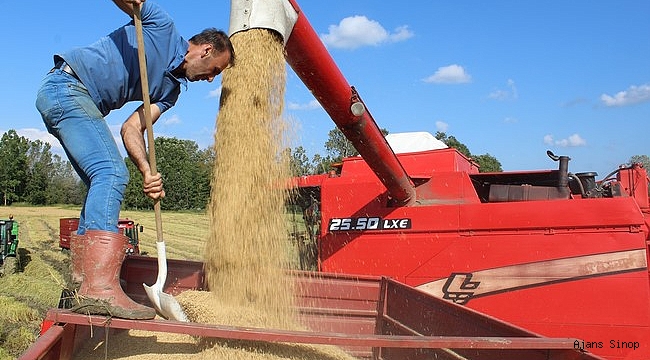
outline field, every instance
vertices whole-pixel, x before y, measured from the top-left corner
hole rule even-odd
[[[47,310],[58,305],[61,291],[69,281],[69,253],[59,248],[59,219],[70,217],[78,217],[79,209],[70,207],[29,207],[12,206],[0,208],[0,219],[8,219],[11,214],[19,224],[19,251],[20,259],[17,273],[0,276],[0,347],[0,360],[14,359],[36,339],[41,321]],[[201,261],[208,232],[208,217],[205,213],[171,212],[162,211],[163,234],[166,245],[168,258]],[[142,225],[144,229],[140,236],[140,253],[156,256],[155,242],[156,238],[155,220],[153,211],[121,211],[121,218],[129,218]],[[290,245],[287,251],[293,251]]]

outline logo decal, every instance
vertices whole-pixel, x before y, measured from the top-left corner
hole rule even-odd
[[[634,271],[647,271],[646,249],[637,249],[608,253],[587,255],[575,257],[555,259],[500,267],[489,269],[477,270],[470,273],[451,273],[449,277],[436,280],[416,286],[421,290],[434,296],[460,304],[465,304],[475,298],[562,282],[575,281],[587,278],[599,277]]]
[[[471,281],[473,274],[469,273],[452,273],[445,283],[442,288],[443,295],[443,299],[450,300],[455,303],[463,305],[469,301],[474,295],[475,291],[479,286],[481,281]]]
[[[332,218],[329,222],[328,229],[330,232],[337,231],[353,231],[376,230],[394,230],[411,229],[411,219],[404,218],[400,219],[383,219],[379,217],[355,217],[353,218]]]

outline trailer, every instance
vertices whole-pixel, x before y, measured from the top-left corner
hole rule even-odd
[[[189,323],[158,319],[139,321],[77,314],[65,309],[52,309],[47,313],[39,339],[20,356],[20,360],[49,359],[71,360],[81,346],[93,342],[99,343],[116,331],[131,329],[160,332],[182,333],[204,338],[249,340],[259,342],[322,344],[338,346],[356,358],[365,359],[405,360],[410,359],[554,359],[597,360],[601,358],[582,350],[583,339],[544,337],[459,305],[447,302],[387,277],[359,276],[296,271],[289,274],[295,283],[297,291],[295,304],[300,322],[309,330],[297,331]],[[126,294],[145,305],[150,303],[141,283],[152,283],[157,275],[157,259],[135,255],[127,257],[122,268],[121,277]],[[188,290],[207,290],[202,262],[170,260],[168,264],[168,278],[164,292],[176,295]]]

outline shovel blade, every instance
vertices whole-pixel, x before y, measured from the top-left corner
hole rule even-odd
[[[162,240],[156,242],[156,245],[158,257],[158,273],[156,282],[153,285],[149,286],[143,283],[144,289],[158,314],[166,319],[187,322],[189,322],[188,318],[175,298],[171,295],[164,293],[163,290],[167,275],[167,264],[165,244]]]
[[[152,303],[157,313],[165,319],[186,322],[190,322],[178,301],[171,295],[163,292],[158,282],[153,285],[149,286],[142,284],[148,297]]]
[[[166,319],[186,322],[190,322],[186,315],[181,306],[178,302],[172,295],[162,292],[159,294],[160,300],[161,313]]]

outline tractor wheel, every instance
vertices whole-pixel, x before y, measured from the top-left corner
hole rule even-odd
[[[4,275],[10,275],[16,273],[17,270],[18,260],[16,257],[6,257],[4,260],[3,271]]]

